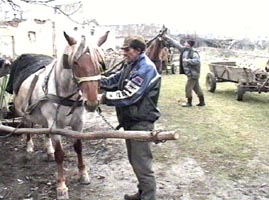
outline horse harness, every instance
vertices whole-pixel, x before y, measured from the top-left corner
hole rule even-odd
[[[42,97],[36,102],[32,104],[31,99],[32,93],[34,89],[38,79],[38,75],[35,75],[35,76],[31,83],[27,96],[28,101],[28,105],[25,110],[25,113],[29,114],[41,103],[45,101],[50,101],[50,102],[58,104],[57,110],[60,106],[64,106],[71,107],[70,111],[67,114],[67,116],[73,113],[76,107],[80,107],[83,106],[83,102],[81,99],[80,101],[81,95],[77,95],[79,96],[75,100],[69,99],[78,93],[79,91],[79,86],[76,91],[69,95],[65,97],[60,96],[53,94],[48,94],[48,84],[50,76],[53,70],[57,64],[57,60],[54,60],[52,65],[53,65],[47,76],[46,76],[42,85],[42,91],[43,89],[45,95]],[[77,86],[82,83],[85,82],[93,81],[97,81],[101,79],[101,75],[97,75],[86,77],[77,77],[73,72],[73,79]],[[64,68],[67,69],[72,69],[70,65],[65,61],[68,59],[68,55],[65,54],[63,60]]]

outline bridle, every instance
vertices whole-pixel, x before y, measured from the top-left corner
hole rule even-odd
[[[96,75],[85,76],[79,77],[74,74],[74,72],[73,67],[69,65],[68,60],[68,56],[69,55],[65,54],[63,60],[64,58],[63,62],[65,70],[66,69],[72,69],[73,79],[75,83],[79,86],[81,83],[88,82],[100,81],[101,79],[101,71],[100,74]],[[89,48],[86,48],[86,49],[81,55],[77,57],[75,61],[72,62],[75,63],[73,62],[78,61],[81,57],[82,56],[85,54],[90,53]],[[100,65],[100,66],[97,67],[100,69],[100,72],[102,68],[101,65],[100,61],[98,62]]]
[[[73,74],[73,78],[75,82],[79,85],[84,82],[85,82],[100,81],[101,79],[101,73],[100,75],[96,75],[83,77],[78,77]]]

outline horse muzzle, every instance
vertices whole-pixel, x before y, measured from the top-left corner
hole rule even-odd
[[[84,104],[84,106],[87,112],[94,112],[97,108],[99,104],[98,101],[91,102],[85,101]]]

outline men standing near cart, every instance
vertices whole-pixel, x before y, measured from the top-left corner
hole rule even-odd
[[[192,91],[194,91],[198,97],[200,102],[196,105],[198,106],[205,106],[205,104],[204,95],[199,83],[200,73],[200,68],[201,64],[200,61],[200,57],[198,53],[193,47],[196,41],[192,40],[188,40],[182,45],[177,41],[165,34],[163,37],[167,42],[179,50],[181,54],[180,55],[180,74],[185,74],[187,77],[187,81],[185,87],[185,95],[188,101],[181,106],[186,107],[191,107],[192,105]]]
[[[108,77],[103,77],[101,80],[101,88],[107,92],[99,96],[100,102],[112,106],[116,106],[117,115],[120,126],[127,130],[149,131],[153,130],[155,121],[159,118],[160,114],[157,104],[160,90],[161,81],[161,77],[158,73],[154,64],[145,54],[146,44],[144,38],[140,36],[133,36],[126,38],[122,47],[123,53],[127,60],[126,65],[117,73]],[[156,200],[156,185],[154,173],[152,169],[152,154],[150,144],[149,142],[143,141],[131,140],[127,139],[126,144],[129,161],[133,169],[138,181],[138,192],[133,195],[125,195],[124,200]]]

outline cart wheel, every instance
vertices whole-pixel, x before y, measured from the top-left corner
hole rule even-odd
[[[239,85],[236,92],[236,99],[239,101],[243,101],[243,96],[245,92],[244,86],[243,88],[241,85]]]
[[[210,72],[209,72],[206,77],[206,87],[209,92],[214,92],[216,89],[216,78],[214,74]]]

